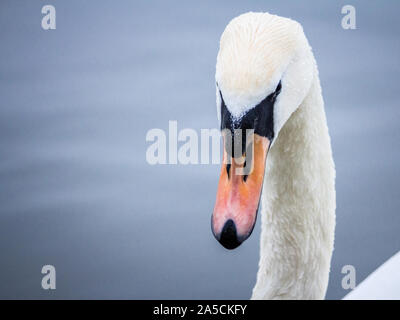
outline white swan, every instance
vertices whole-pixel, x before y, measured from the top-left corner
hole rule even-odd
[[[221,36],[216,68],[217,108],[220,123],[224,133],[224,163],[222,167],[215,206],[212,218],[212,230],[216,238],[228,249],[234,249],[249,236],[254,225],[259,201],[262,227],[259,268],[252,299],[323,299],[327,288],[334,237],[336,200],[335,193],[335,171],[317,67],[313,54],[300,24],[292,20],[265,13],[250,13],[238,16],[230,22]],[[254,130],[254,154],[251,173],[245,175],[240,169],[248,164],[238,165],[236,156],[231,164],[226,164],[230,158],[229,133],[238,128]],[[243,143],[242,156],[246,150]]]

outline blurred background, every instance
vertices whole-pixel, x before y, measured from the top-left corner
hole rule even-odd
[[[352,264],[357,270],[357,284],[400,249],[400,177],[399,40],[399,1],[350,1],[356,9],[357,30],[343,30],[341,9],[346,1],[179,1],[7,1],[0,2],[0,148],[0,298],[21,298],[218,299],[248,299],[255,283],[259,252],[260,219],[252,236],[235,251],[226,251],[212,236],[210,224],[219,174],[219,165],[149,165],[146,161],[146,150],[151,143],[145,140],[147,131],[153,128],[168,130],[168,120],[178,120],[178,128],[217,128],[214,73],[220,35],[233,17],[248,11],[264,11],[295,19],[302,24],[318,63],[337,172],[337,221],[336,236],[327,299],[339,299],[349,292],[341,288],[342,266]],[[57,290],[41,289],[41,267],[46,264],[54,265],[57,273]],[[56,30],[41,29],[42,5],[50,4],[56,7]]]

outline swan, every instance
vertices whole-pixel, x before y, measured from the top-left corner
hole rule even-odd
[[[250,236],[259,210],[261,217],[260,257],[256,282],[251,299],[324,299],[327,288],[334,240],[336,199],[335,190],[335,170],[317,66],[310,46],[299,23],[290,19],[266,13],[249,12],[236,17],[228,24],[221,37],[216,66],[216,97],[218,118],[224,143],[223,162],[220,174],[215,205],[211,220],[212,231],[217,240],[227,249],[234,249]],[[242,154],[232,153],[230,148],[238,136],[242,138]],[[250,141],[252,153],[250,172],[244,173],[247,160],[248,141]],[[237,135],[235,129],[250,129],[250,136]]]
[[[400,268],[400,251],[393,256],[379,267],[372,273],[354,289],[343,298],[345,300],[400,300],[400,275],[398,271]]]

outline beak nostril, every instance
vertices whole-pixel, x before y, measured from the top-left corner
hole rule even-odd
[[[228,180],[230,177],[230,171],[231,165],[229,162],[226,166],[227,176],[228,174]]]
[[[237,247],[242,243],[238,241],[235,223],[230,218],[225,224],[222,230],[219,241],[226,249],[233,249]]]
[[[246,166],[247,162],[246,154],[244,154],[245,160],[243,166],[243,170],[246,170]],[[244,174],[243,177],[243,181],[246,182],[247,178],[247,174]]]

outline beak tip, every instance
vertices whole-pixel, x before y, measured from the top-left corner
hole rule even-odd
[[[229,219],[225,223],[220,234],[218,235],[214,233],[215,236],[222,246],[229,250],[232,250],[238,247],[242,242],[241,240],[240,242],[237,235],[236,226],[233,220]]]

